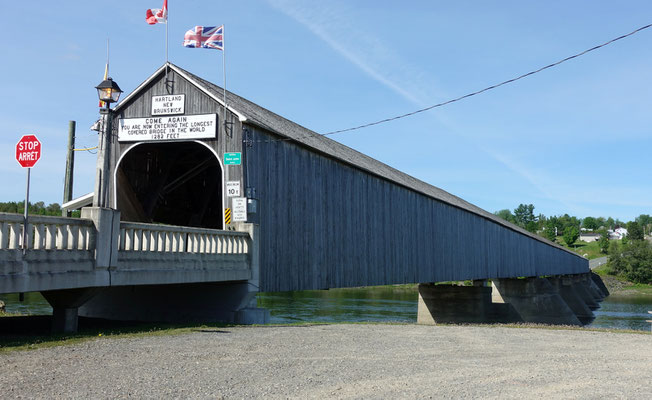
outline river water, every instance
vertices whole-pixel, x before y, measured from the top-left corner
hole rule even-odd
[[[314,291],[263,293],[258,295],[258,306],[271,310],[271,323],[316,322],[392,322],[415,323],[417,312],[417,292],[415,287],[397,286],[384,287],[341,289]],[[641,330],[650,331],[650,324],[644,321],[651,319],[652,315],[648,314],[648,310],[652,310],[652,296],[636,295],[619,296],[611,295],[602,302],[600,309],[594,311],[596,318],[589,327]],[[52,309],[39,293],[27,293],[23,302],[18,301],[18,294],[0,295],[0,300],[4,300],[8,312],[39,315],[51,314]]]

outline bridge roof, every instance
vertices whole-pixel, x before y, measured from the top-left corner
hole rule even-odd
[[[338,142],[317,133],[268,110],[227,90],[226,95],[228,109],[238,117],[240,121],[262,128],[285,139],[287,139],[372,174],[445,203],[485,218],[516,232],[558,248],[580,257],[579,255],[557,244],[530,232],[439,188],[415,178]],[[185,78],[219,103],[223,105],[223,88],[193,74],[180,67],[168,62],[161,67],[144,82],[120,102],[115,109],[117,111],[133,97],[138,95],[141,90],[165,71],[166,66]]]

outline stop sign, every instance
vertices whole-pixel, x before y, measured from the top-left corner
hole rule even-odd
[[[19,164],[24,168],[29,168],[33,167],[40,158],[41,154],[41,144],[35,135],[24,135],[19,141],[16,146],[16,159]]]

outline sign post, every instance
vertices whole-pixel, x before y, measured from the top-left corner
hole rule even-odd
[[[28,246],[27,240],[28,224],[28,212],[29,196],[30,176],[31,168],[37,163],[41,156],[41,144],[35,135],[23,135],[16,145],[16,160],[23,168],[27,168],[26,195],[24,209],[24,218],[22,240],[23,255],[25,254]]]

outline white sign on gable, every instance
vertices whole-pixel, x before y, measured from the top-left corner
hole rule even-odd
[[[243,221],[243,222],[247,220],[247,199],[244,197],[236,197],[232,199],[232,221],[235,222]]]
[[[226,187],[227,197],[239,197],[240,195],[240,182],[238,181],[230,181],[226,182]]]
[[[205,139],[216,138],[217,122],[217,114],[201,114],[199,115],[169,116],[158,117],[119,119],[118,140],[122,142],[145,141],[181,140],[194,139]]]
[[[178,95],[170,95],[152,96],[152,108],[151,112],[152,116],[161,115],[170,115],[185,114],[185,94],[180,94]]]

